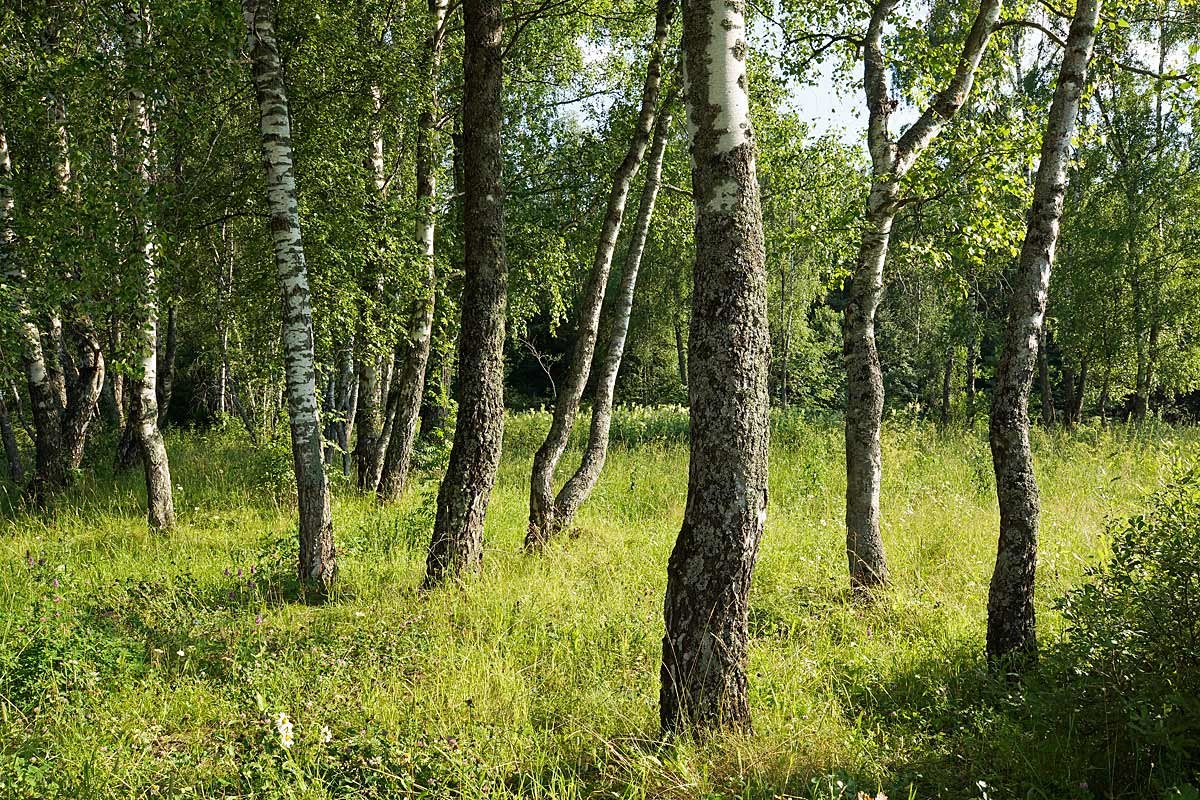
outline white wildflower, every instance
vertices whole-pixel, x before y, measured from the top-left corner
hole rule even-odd
[[[332,741],[333,736],[331,731],[328,726],[323,726],[320,731],[320,740],[323,744],[327,744]]]
[[[279,734],[281,746],[285,749],[290,748],[294,742],[294,726],[285,712],[279,712],[275,718],[275,726]]]

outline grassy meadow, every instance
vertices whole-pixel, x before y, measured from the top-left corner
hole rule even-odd
[[[772,447],[769,519],[752,595],[750,677],[756,734],[664,745],[655,740],[665,564],[682,516],[687,481],[686,417],[681,410],[623,411],[603,480],[578,520],[580,531],[537,557],[522,555],[529,464],[549,418],[538,413],[510,416],[500,479],[489,509],[485,569],[462,585],[419,594],[438,475],[422,471],[402,505],[382,509],[339,482],[333,514],[342,570],[336,592],[324,605],[302,603],[293,576],[294,524],[286,444],[253,449],[236,430],[168,435],[179,527],[164,537],[146,532],[141,472],[87,474],[46,514],[25,511],[7,486],[0,526],[0,798],[219,797],[856,798],[859,792],[893,798],[1082,798],[1100,794],[1102,760],[1051,676],[1035,674],[1021,686],[989,677],[982,656],[987,588],[994,557],[997,515],[985,432],[895,420],[885,430],[884,528],[894,588],[873,608],[848,603],[844,562],[842,433],[837,421],[777,416]],[[1038,585],[1040,639],[1050,649],[1063,626],[1053,602],[1106,554],[1106,521],[1138,512],[1143,499],[1200,443],[1196,430],[1151,426],[1035,433],[1043,509]],[[96,462],[107,462],[106,442],[97,442]]]

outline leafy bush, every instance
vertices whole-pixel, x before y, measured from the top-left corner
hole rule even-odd
[[[1086,582],[1058,601],[1068,625],[1056,653],[1065,668],[1081,731],[1098,736],[1106,748],[1098,769],[1114,795],[1148,782],[1163,788],[1195,780],[1200,774],[1200,577],[1200,469],[1193,466],[1152,497],[1148,511],[1111,527],[1112,557],[1107,565],[1089,571]]]

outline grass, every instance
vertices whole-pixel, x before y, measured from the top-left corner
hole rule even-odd
[[[750,678],[756,734],[663,745],[655,740],[664,571],[686,498],[686,418],[670,409],[621,414],[605,476],[579,518],[580,533],[538,557],[522,556],[529,462],[548,420],[537,413],[510,417],[501,474],[489,512],[484,570],[460,586],[418,594],[437,478],[427,472],[400,505],[385,509],[339,485],[333,510],[342,571],[335,595],[321,606],[298,603],[293,575],[293,523],[285,446],[253,450],[233,432],[172,434],[169,440],[179,526],[167,537],[146,532],[140,474],[87,473],[49,513],[31,514],[10,502],[0,532],[0,797],[630,797],[838,798],[883,791],[893,798],[1089,797],[1096,784],[1094,742],[1080,739],[1060,685],[1044,674],[1018,686],[989,678],[982,657],[986,597],[998,524],[984,434],[896,420],[885,431],[884,528],[894,586],[884,601],[867,610],[848,602],[843,549],[841,432],[835,421],[777,417],[771,459],[771,506],[752,597]],[[1130,514],[1200,440],[1195,431],[1150,426],[1035,435],[1043,508],[1038,590],[1041,641],[1052,644],[1062,627],[1051,602],[1079,581],[1085,567],[1104,558],[1106,519]],[[278,714],[294,725],[294,746],[282,748]],[[105,442],[97,442],[96,464],[108,461]]]

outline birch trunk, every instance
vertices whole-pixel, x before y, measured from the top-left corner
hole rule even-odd
[[[954,365],[954,346],[949,346],[947,352],[943,368],[943,377],[941,393],[941,408],[940,415],[942,424],[945,425],[950,421],[952,386],[952,382]]]
[[[76,343],[79,355],[77,374],[68,398],[67,412],[63,417],[64,451],[68,468],[74,470],[81,468],[89,429],[99,410],[99,404],[106,376],[106,366],[99,337],[87,317],[79,317],[72,326],[71,334]]]
[[[437,280],[435,255],[436,199],[436,166],[438,158],[434,143],[435,116],[438,112],[437,82],[448,0],[429,0],[428,9],[430,31],[426,47],[426,105],[419,118],[416,154],[416,203],[417,207],[416,240],[424,267],[421,294],[412,315],[412,332],[399,371],[393,382],[396,405],[391,409],[392,429],[385,456],[378,494],[381,502],[392,502],[400,497],[406,484],[419,423],[431,345]]]
[[[138,257],[142,287],[138,303],[138,318],[133,330],[134,344],[133,349],[140,366],[136,389],[138,396],[137,413],[133,420],[141,452],[145,476],[149,525],[156,530],[167,530],[174,525],[173,497],[168,457],[158,424],[157,377],[157,269],[158,249],[153,211],[149,197],[153,151],[150,120],[144,93],[134,86],[128,92],[128,112],[136,140],[135,177],[139,184],[138,213],[140,220]],[[135,49],[143,46],[148,20],[136,10],[126,10],[125,19],[130,47]]]
[[[622,162],[615,173],[593,263],[584,289],[576,323],[575,341],[566,375],[557,393],[551,426],[546,438],[535,455],[531,477],[529,522],[525,542],[526,548],[540,548],[560,529],[554,518],[554,472],[570,437],[593,359],[602,308],[614,252],[623,222],[625,207],[632,182],[639,169],[650,141],[659,100],[664,52],[675,8],[675,0],[657,0],[655,30],[646,71],[639,114],[632,137]]]
[[[1079,424],[1082,419],[1082,410],[1087,386],[1088,372],[1088,361],[1085,357],[1081,362],[1080,370],[1075,391],[1072,397],[1072,408],[1071,413],[1074,423]]]
[[[846,545],[852,590],[862,595],[889,582],[880,524],[880,489],[882,472],[881,433],[884,393],[880,361],[876,345],[874,323],[883,288],[883,279],[893,222],[899,209],[899,184],[916,160],[965,102],[973,85],[974,76],[1001,10],[1001,0],[983,0],[962,49],[954,76],[912,126],[896,141],[889,132],[889,116],[895,105],[888,91],[888,67],[882,50],[884,30],[899,0],[880,0],[874,5],[864,45],[864,87],[869,114],[868,141],[873,177],[859,250],[843,321],[843,352],[847,375],[847,402],[845,424],[847,484],[846,493]]]
[[[1077,0],[1043,139],[1032,206],[1011,299],[1001,358],[996,375],[989,435],[1001,517],[996,565],[991,581],[988,604],[987,651],[989,663],[997,665],[1010,661],[1019,668],[1020,662],[1037,656],[1034,592],[1039,514],[1039,501],[1029,442],[1028,398],[1037,361],[1039,336],[1043,325],[1050,277],[1062,214],[1071,138],[1074,131],[1099,19],[1100,0]]]
[[[120,435],[125,429],[125,419],[124,377],[115,371],[107,370],[101,392],[100,405],[104,418]],[[107,338],[101,345],[101,352],[118,352],[120,348],[121,332],[115,313],[109,319]]]
[[[1064,426],[1069,429],[1073,428],[1076,423],[1074,412],[1074,404],[1076,391],[1075,386],[1076,377],[1074,369],[1064,362],[1062,370],[1063,375],[1062,382],[1063,392],[1065,396],[1066,404],[1063,413]]]
[[[177,310],[174,301],[167,304],[167,328],[163,351],[161,375],[158,388],[159,394],[159,413],[158,424],[160,428],[166,425],[173,393],[177,347]]]
[[[555,498],[553,519],[556,530],[561,531],[569,526],[578,510],[591,494],[603,469],[608,449],[615,387],[623,356],[639,271],[660,186],[664,156],[670,133],[672,96],[668,96],[659,115],[648,159],[647,172],[640,200],[638,214],[630,240],[618,292],[614,300],[607,335],[607,341],[596,385],[588,440],[580,465]]]
[[[1056,422],[1056,412],[1049,372],[1048,353],[1048,347],[1049,337],[1044,326],[1039,340],[1038,357],[1038,367],[1040,383],[1040,392],[1042,407],[1042,422],[1044,427],[1051,428]]]
[[[364,492],[375,492],[378,485],[386,440],[384,436],[384,402],[390,392],[385,379],[386,367],[380,363],[390,364],[392,356],[381,357],[370,345],[370,325],[363,324],[359,330],[360,355],[356,364],[358,379],[358,400],[355,424],[357,435],[355,450],[358,490]],[[374,193],[368,205],[382,227],[384,217],[382,211],[386,197],[387,179],[384,158],[384,143],[380,118],[382,111],[382,91],[374,85],[370,91],[373,108],[369,154],[367,161]],[[376,308],[380,302],[383,289],[383,261],[380,241],[375,252],[367,258],[362,289],[368,297],[371,308]]]
[[[42,336],[24,296],[26,274],[16,251],[16,239],[12,224],[14,201],[11,161],[3,121],[0,119],[0,271],[9,287],[16,321],[21,360],[30,400],[34,427],[35,464],[33,481],[28,488],[36,502],[44,501],[47,494],[64,486],[67,480],[59,402],[51,382],[42,343]]]
[[[49,378],[60,414],[66,413],[69,400],[68,395],[68,377],[69,361],[63,343],[61,318],[57,312],[52,312],[46,316],[46,324],[43,329],[43,349],[46,355],[46,362]]]
[[[378,444],[383,422],[381,407],[381,388],[375,355],[368,350],[358,358],[355,369],[357,374],[357,404],[354,425],[357,435],[354,452],[357,475],[357,486],[360,491],[373,491],[372,477],[374,473]],[[360,340],[365,344],[366,336],[359,336]]]
[[[6,400],[4,391],[0,391],[0,437],[2,437],[6,457],[9,480],[17,486],[23,483],[25,475],[24,467],[20,454]]]
[[[972,338],[967,347],[965,385],[967,413],[968,422],[973,423],[975,418],[976,370],[976,343],[973,333]]]
[[[665,734],[685,734],[720,728],[750,730],[746,667],[748,644],[748,595],[767,512],[768,381],[770,337],[767,319],[765,254],[746,72],[745,3],[741,0],[688,0],[684,7],[683,30],[687,114],[691,142],[693,191],[696,209],[689,382],[691,443],[688,496],[683,524],[668,564],[660,700],[660,723]]]
[[[458,418],[447,470],[439,489],[436,518],[428,556],[424,585],[428,588],[480,566],[485,516],[500,460],[504,423],[503,352],[507,298],[507,267],[505,258],[501,144],[502,112],[502,5],[500,0],[464,0],[464,92],[463,107],[464,217],[471,222],[464,234],[464,279],[459,356],[460,369]]]
[[[243,15],[248,28],[247,48],[251,56],[253,77],[260,114],[260,128],[274,253],[282,299],[285,378],[299,512],[299,546],[298,571],[300,580],[324,591],[334,582],[337,573],[328,483],[324,470],[320,424],[317,400],[313,329],[309,287],[297,205],[289,112],[280,57],[275,37],[271,4],[257,0],[242,0]]]

